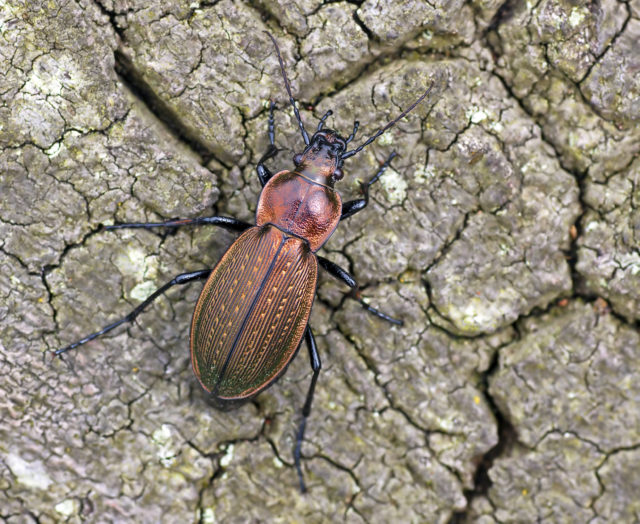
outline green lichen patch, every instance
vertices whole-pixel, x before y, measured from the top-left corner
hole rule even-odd
[[[598,183],[591,179],[587,181],[585,189],[585,202],[589,207],[581,221],[582,235],[578,241],[578,259],[576,268],[582,278],[580,284],[585,293],[594,293],[609,300],[613,309],[631,321],[640,318],[640,255],[638,251],[640,244],[640,224],[639,199],[640,195],[636,182],[640,174],[640,162],[636,161],[627,169],[608,178],[605,183]]]
[[[634,329],[625,325],[609,313],[598,311],[594,305],[572,300],[566,307],[556,307],[550,313],[524,321],[521,326],[521,340],[500,350],[500,370],[491,378],[490,392],[500,409],[517,429],[519,439],[528,446],[533,447],[550,431],[569,432],[598,446],[598,450],[611,451],[622,446],[636,445],[639,437],[640,417],[636,408],[640,393],[638,375],[639,366],[637,349],[640,342],[640,337]]]
[[[596,514],[591,504],[600,492],[600,485],[595,471],[603,459],[603,455],[593,444],[584,441],[570,433],[555,432],[548,435],[532,450],[518,448],[508,455],[499,459],[489,473],[493,484],[488,493],[496,520],[500,522],[525,522],[547,520],[552,522],[591,521]]]

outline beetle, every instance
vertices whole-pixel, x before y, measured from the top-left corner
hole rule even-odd
[[[323,127],[332,110],[323,115],[312,138],[307,134],[291,89],[277,41],[267,32],[274,45],[287,94],[305,144],[304,150],[293,157],[295,168],[273,174],[264,163],[276,156],[274,116],[275,102],[270,101],[268,124],[269,148],[257,163],[257,172],[262,188],[257,207],[255,225],[225,216],[178,219],[157,223],[122,223],[103,227],[109,231],[126,228],[174,228],[190,225],[214,225],[242,233],[229,248],[214,268],[180,274],[155,291],[125,317],[53,353],[59,356],[88,342],[127,322],[131,322],[159,296],[173,286],[200,280],[206,280],[194,310],[191,324],[190,347],[192,367],[197,380],[219,408],[248,401],[273,384],[285,371],[305,338],[313,372],[296,437],[294,460],[301,492],[306,491],[301,465],[301,448],[321,364],[313,333],[308,323],[317,283],[318,265],[349,287],[351,296],[369,312],[398,326],[403,323],[368,305],[361,297],[355,279],[345,270],[317,253],[336,229],[338,223],[365,208],[369,200],[369,187],[380,178],[396,154],[392,152],[373,177],[361,186],[364,197],[343,203],[333,185],[343,178],[343,161],[361,151],[415,108],[429,93],[433,84],[408,108],[354,149],[346,150],[358,131],[359,124],[356,120],[351,133],[345,140],[336,131]]]

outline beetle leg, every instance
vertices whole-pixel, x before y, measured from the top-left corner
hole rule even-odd
[[[365,310],[376,316],[397,325],[403,325],[403,321],[392,317],[374,308],[368,304],[362,299],[358,285],[354,278],[345,270],[336,264],[321,256],[317,256],[320,265],[333,276],[347,285],[351,288],[349,296],[360,303]]]
[[[268,135],[270,144],[268,149],[258,162],[257,167],[257,171],[262,187],[264,187],[273,174],[271,172],[264,164],[267,160],[277,156],[278,150],[275,145],[275,135],[274,112],[275,104],[273,100],[271,100],[270,104],[268,124]]]
[[[139,228],[150,229],[156,227],[179,227],[187,225],[213,225],[240,232],[244,231],[253,225],[231,217],[217,216],[212,217],[202,217],[191,219],[172,219],[164,222],[154,223],[128,223],[116,224],[104,227],[105,230],[110,230],[130,228]]]
[[[350,217],[356,213],[360,211],[366,207],[368,203],[368,194],[367,197],[363,199],[359,199],[348,201],[343,203],[342,208],[342,212],[340,220],[343,220]]]
[[[342,204],[342,209],[341,220],[348,218],[366,207],[369,201],[369,187],[379,179],[390,164],[392,160],[396,155],[395,151],[393,151],[381,166],[375,175],[366,183],[360,184],[365,198],[348,201]]]
[[[306,488],[303,477],[301,466],[301,447],[303,440],[307,420],[310,414],[316,384],[321,367],[321,363],[314,337],[311,329],[308,325],[305,332],[305,338],[309,351],[311,365],[313,373],[310,385],[307,394],[305,403],[302,412],[302,417],[296,439],[296,444],[294,450],[294,456],[295,466],[298,474],[301,492],[306,492]]]
[[[157,298],[171,287],[178,284],[184,284],[195,280],[206,279],[211,273],[211,269],[206,269],[188,273],[181,274],[176,277],[158,289],[127,315],[123,318],[107,326],[100,330],[85,337],[80,340],[53,352],[54,356],[58,356],[64,353],[88,342],[108,332],[122,324],[127,322],[131,322]]]
[[[269,114],[268,123],[268,133],[269,141],[271,146],[275,146],[275,131],[274,116],[275,102],[272,100],[270,100]]]

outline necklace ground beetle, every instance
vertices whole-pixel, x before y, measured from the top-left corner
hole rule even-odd
[[[351,288],[350,296],[356,300],[369,312],[400,326],[401,322],[367,305],[360,296],[357,283],[347,271],[316,253],[330,237],[340,222],[367,207],[369,187],[379,179],[395,155],[391,154],[367,183],[362,184],[363,198],[343,203],[333,184],[343,178],[343,161],[359,152],[399,121],[427,96],[433,84],[408,108],[355,149],[347,150],[347,146],[355,137],[359,124],[355,121],[352,133],[345,140],[333,130],[323,128],[325,121],[332,114],[330,110],[322,117],[311,140],[306,132],[291,90],[277,42],[271,34],[267,33],[274,45],[287,92],[305,144],[305,150],[292,158],[296,168],[272,174],[265,165],[266,161],[275,157],[278,151],[274,144],[274,101],[270,104],[268,124],[269,147],[256,166],[262,189],[257,208],[255,225],[222,216],[171,220],[160,223],[130,223],[107,226],[103,229],[176,227],[205,224],[218,226],[242,233],[223,256],[215,268],[181,274],[159,288],[125,317],[78,341],[54,352],[57,357],[106,333],[124,323],[131,322],[159,296],[174,285],[207,279],[192,317],[190,343],[192,367],[199,382],[218,406],[227,406],[248,400],[272,385],[285,371],[305,338],[308,347],[313,374],[303,408],[294,451],[295,464],[302,492],[306,491],[301,466],[301,446],[321,365],[313,334],[308,322],[316,290],[318,265]]]

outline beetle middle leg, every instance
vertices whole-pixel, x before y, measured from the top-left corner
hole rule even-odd
[[[390,164],[393,158],[397,155],[394,150],[381,166],[375,175],[366,183],[362,183],[361,186],[364,196],[364,198],[348,201],[342,204],[342,212],[340,220],[346,219],[365,208],[368,204],[369,200],[369,187],[379,179]],[[356,126],[354,133],[357,128]]]
[[[155,223],[122,223],[103,227],[107,231],[119,229],[141,228],[148,229],[159,227],[166,227],[175,228],[190,225],[213,225],[238,232],[242,232],[253,226],[250,224],[231,217],[217,216],[211,217],[200,217],[192,219],[172,219],[167,221]]]
[[[274,113],[275,103],[271,99],[270,103],[268,125],[268,135],[270,144],[267,150],[259,160],[257,166],[257,173],[262,187],[264,187],[273,174],[264,164],[268,159],[274,158],[277,154],[278,150],[275,145],[275,134]]]
[[[170,288],[175,285],[188,283],[197,280],[207,279],[211,273],[211,269],[206,269],[179,275],[159,288],[127,315],[119,320],[108,325],[100,330],[85,337],[71,344],[53,352],[54,356],[58,356],[105,334],[124,323],[133,322],[137,316],[147,308],[153,301]]]
[[[362,307],[370,313],[396,325],[403,325],[402,320],[396,319],[374,308],[365,302],[361,297],[359,287],[355,279],[345,270],[333,262],[321,256],[317,256],[320,265],[333,276],[347,285],[352,289],[349,296],[360,303]]]
[[[303,441],[307,420],[310,414],[316,384],[321,367],[321,363],[312,329],[308,325],[305,332],[305,340],[308,346],[311,365],[313,372],[311,381],[303,408],[302,413],[302,418],[298,429],[294,451],[294,459],[296,470],[298,474],[301,492],[306,492],[306,488],[303,477],[301,466],[301,446]]]

